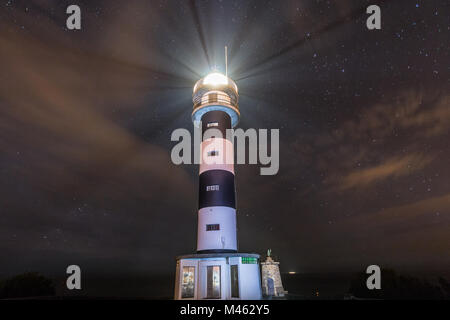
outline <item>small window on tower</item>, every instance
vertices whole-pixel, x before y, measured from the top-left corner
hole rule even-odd
[[[217,122],[211,122],[207,124],[207,128],[214,127],[218,127],[219,123]]]
[[[220,224],[207,224],[206,227],[206,231],[215,231],[220,230]]]
[[[219,185],[212,185],[210,186],[206,186],[206,191],[219,191]]]
[[[210,151],[207,153],[208,157],[218,156],[219,155],[219,151]]]

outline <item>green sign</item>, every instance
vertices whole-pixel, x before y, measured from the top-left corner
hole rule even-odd
[[[241,258],[242,260],[242,264],[256,264],[258,263],[258,259],[253,257],[243,257]]]

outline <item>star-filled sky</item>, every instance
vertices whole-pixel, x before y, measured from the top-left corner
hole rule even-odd
[[[225,0],[221,1],[8,1],[0,2],[0,276],[29,271],[63,275],[68,264],[77,264],[90,273],[145,274],[174,274],[175,256],[195,252],[196,244],[198,169],[195,165],[174,165],[170,159],[172,130],[182,127],[191,131],[192,85],[213,68],[224,71],[224,45],[229,47],[229,73],[240,89],[241,128],[280,129],[280,170],[276,176],[260,176],[258,165],[236,165],[239,250],[263,254],[270,247],[284,271],[311,272],[354,271],[371,264],[411,270],[448,270],[450,266],[450,3],[444,0],[386,1],[264,1]],[[81,31],[71,31],[66,28],[66,7],[78,3],[82,13]],[[381,7],[382,29],[372,31],[367,30],[365,9],[373,3]]]

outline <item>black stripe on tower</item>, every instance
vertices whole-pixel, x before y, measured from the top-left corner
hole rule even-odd
[[[205,254],[214,253],[237,253],[237,250],[227,249],[210,249],[206,250],[198,250],[197,253]]]
[[[199,175],[199,209],[215,206],[223,206],[235,208],[235,197],[234,174],[225,170],[208,170]]]
[[[218,110],[210,111],[203,115],[201,119],[202,123],[202,138],[206,130],[211,129],[215,129],[220,130],[221,134],[222,134],[222,138],[226,138],[226,130],[231,128],[231,118],[226,112]]]

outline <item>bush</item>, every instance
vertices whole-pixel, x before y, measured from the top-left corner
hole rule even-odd
[[[394,270],[388,269],[381,270],[381,290],[369,290],[366,285],[366,281],[369,275],[364,272],[359,273],[351,283],[349,291],[352,295],[358,298],[373,299],[385,299],[389,300],[410,299],[418,299],[422,300],[437,299],[450,299],[450,285],[445,279],[441,278],[439,280],[439,285],[433,285],[428,282],[414,277],[398,275]]]
[[[18,275],[0,282],[0,298],[16,298],[31,297],[46,296],[50,296],[55,294],[55,290],[51,280],[37,273],[31,272]]]

